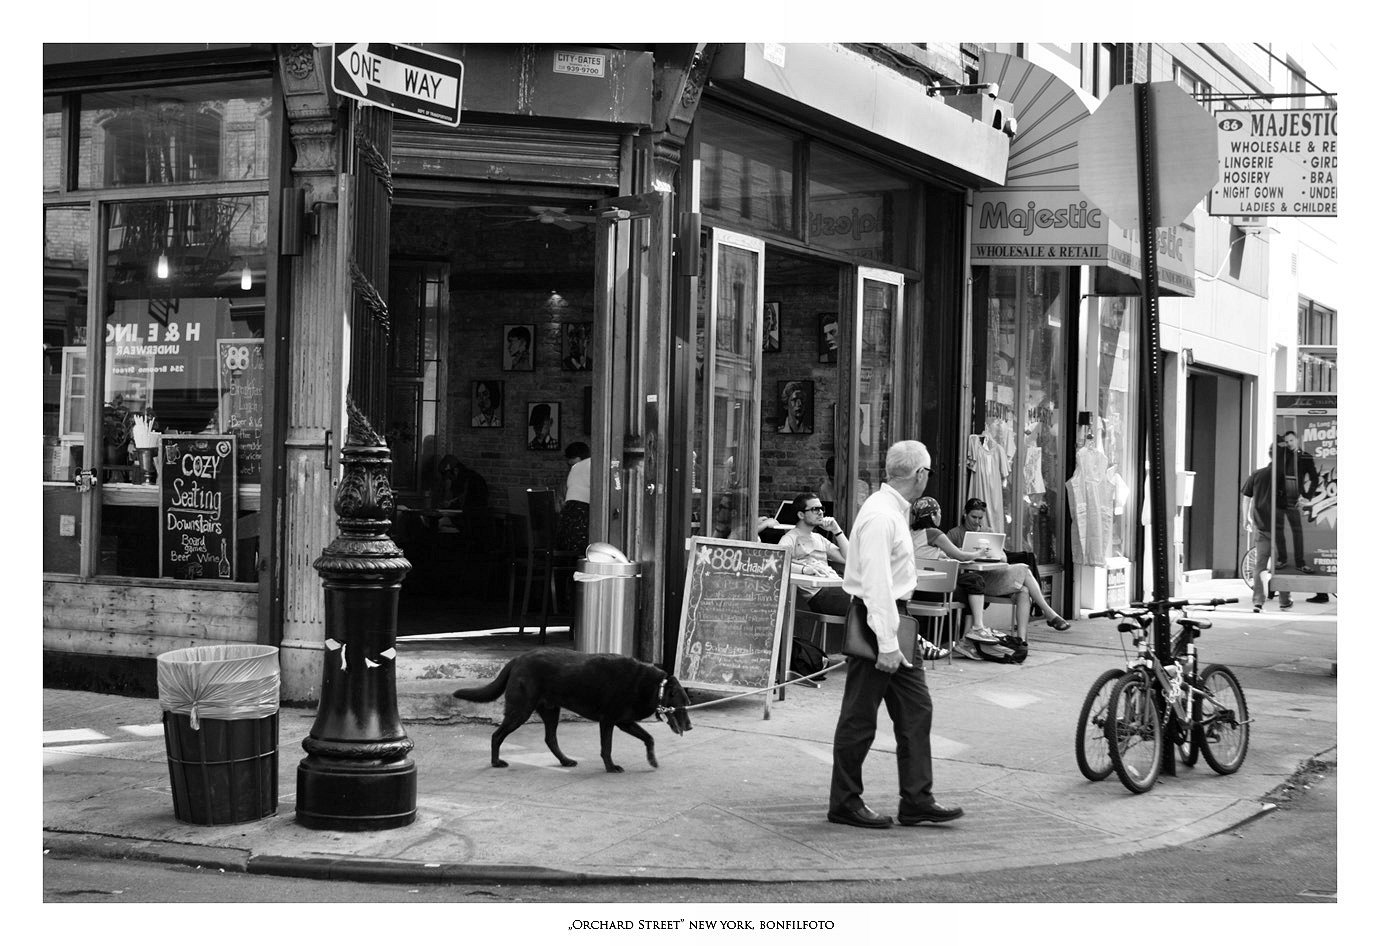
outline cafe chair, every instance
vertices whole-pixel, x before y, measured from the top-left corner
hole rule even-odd
[[[796,618],[811,622],[810,632],[803,638],[818,646],[827,654],[841,653],[844,639],[846,620],[843,616],[812,611],[808,606],[808,602],[798,603],[795,610]],[[829,643],[831,628],[836,629],[837,637],[836,645],[831,649]]]
[[[940,601],[908,601],[906,607],[909,615],[925,621],[932,632],[925,637],[938,646],[946,647],[949,651],[948,662],[952,664],[952,653],[958,616],[966,609],[966,603],[953,597],[956,587],[960,563],[955,561],[936,559],[927,561],[916,570],[922,575],[940,573],[944,578],[925,582],[918,590],[942,595]]]
[[[545,643],[549,613],[557,598],[557,579],[567,575],[573,580],[580,553],[575,550],[559,549],[556,542],[558,517],[554,489],[527,489],[526,546],[526,577],[522,609],[519,619],[519,634],[525,630],[534,579],[540,578],[541,594],[539,642]]]

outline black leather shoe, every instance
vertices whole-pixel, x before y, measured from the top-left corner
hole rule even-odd
[[[864,804],[850,811],[842,810],[830,810],[827,815],[829,822],[867,828],[889,828],[893,823],[893,819],[889,816],[879,814]]]
[[[911,809],[901,808],[898,812],[897,819],[901,825],[912,826],[927,823],[937,823],[951,821],[963,816],[963,809],[957,806],[949,807],[937,804],[919,809]]]

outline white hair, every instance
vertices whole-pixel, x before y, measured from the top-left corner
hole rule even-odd
[[[913,476],[920,468],[930,466],[930,453],[923,443],[913,440],[902,440],[891,445],[886,454],[886,475],[888,479],[899,479]]]

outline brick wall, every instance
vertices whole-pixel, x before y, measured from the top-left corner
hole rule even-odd
[[[392,220],[391,250],[394,255],[443,260],[450,266],[449,322],[440,332],[448,382],[441,394],[447,408],[445,429],[437,431],[437,457],[452,453],[486,480],[492,507],[507,510],[509,488],[549,487],[563,492],[567,468],[563,448],[575,441],[591,442],[584,418],[585,390],[594,384],[593,371],[566,371],[561,367],[563,326],[573,322],[594,322],[594,238],[588,226],[577,230],[514,219],[529,214],[525,206],[474,209],[396,208]],[[551,429],[561,446],[559,450],[528,450],[527,404],[538,401],[559,404],[559,424]],[[479,379],[502,383],[503,427],[471,427],[473,383]],[[530,325],[534,331],[532,371],[504,371],[505,325]]]

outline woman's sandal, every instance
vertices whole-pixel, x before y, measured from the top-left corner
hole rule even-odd
[[[940,647],[922,637],[917,640],[917,656],[922,660],[935,660],[947,656],[949,652],[947,648]]]
[[[1048,626],[1058,631],[1066,631],[1071,627],[1070,623],[1062,617],[1057,616],[1047,621]]]

